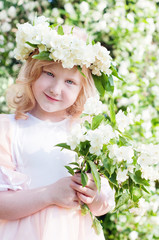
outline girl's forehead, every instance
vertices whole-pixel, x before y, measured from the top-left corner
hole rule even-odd
[[[65,68],[61,65],[63,64],[59,62],[54,62],[51,64],[46,65],[42,68],[52,71],[51,70],[58,71],[62,72],[61,71],[65,72],[69,74],[70,73],[71,74],[75,74],[79,72],[76,66],[75,66],[72,68],[71,69]]]

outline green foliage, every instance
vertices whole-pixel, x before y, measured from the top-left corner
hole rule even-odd
[[[91,126],[92,130],[93,130],[97,128],[98,128],[98,127],[101,123],[103,121],[104,117],[103,115],[97,115],[93,117],[92,122],[92,128]]]
[[[61,26],[59,26],[57,30],[58,34],[60,35],[64,35],[63,27]]]
[[[100,193],[101,187],[101,181],[100,176],[97,169],[96,164],[95,166],[94,162],[93,162],[89,160],[88,161],[89,165],[91,169],[91,172],[93,176],[93,178],[97,187],[97,188]]]
[[[50,52],[46,51],[44,51],[40,52],[38,55],[34,55],[32,58],[40,60],[46,60],[50,61],[53,60],[49,58]]]

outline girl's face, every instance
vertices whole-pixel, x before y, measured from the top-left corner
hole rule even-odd
[[[36,100],[36,104],[35,108],[31,112],[32,114],[42,119],[51,119],[59,121],[65,118],[66,114],[66,109],[74,104],[79,94],[82,87],[82,76],[76,67],[69,69],[63,68],[61,63],[54,63],[51,65],[43,67],[42,75],[33,83],[32,88],[33,93]]]

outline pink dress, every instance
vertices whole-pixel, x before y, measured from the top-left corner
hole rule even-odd
[[[73,161],[75,156],[74,152],[66,150],[60,152],[60,148],[55,147],[56,143],[65,142],[68,132],[69,119],[54,123],[49,121],[43,121],[28,114],[28,120],[14,120],[14,114],[10,114],[8,115],[0,115],[0,191],[5,191],[10,190],[14,191],[26,189],[33,189],[51,184],[63,177],[70,176],[64,166]],[[0,219],[0,239],[5,240],[87,240],[104,240],[104,234],[97,235],[92,227],[92,221],[89,214],[82,216],[80,210],[60,208],[60,207],[54,205],[44,209],[30,216],[14,221],[9,221]],[[105,191],[108,203],[108,211],[114,207],[114,194],[105,178],[102,182],[102,191]]]

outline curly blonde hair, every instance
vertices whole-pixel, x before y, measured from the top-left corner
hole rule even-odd
[[[35,107],[36,103],[35,97],[34,97],[32,89],[32,85],[40,76],[42,72],[44,66],[48,66],[53,64],[54,62],[55,61],[40,60],[34,59],[31,57],[35,54],[37,54],[37,49],[35,52],[31,54],[25,63],[22,67],[16,80],[16,83],[12,85],[8,88],[6,96],[8,105],[10,108],[15,110],[15,118],[18,119],[27,119],[27,117],[26,113],[30,111]],[[84,75],[83,77],[82,75],[82,88],[76,101],[72,106],[67,109],[68,116],[69,115],[70,115],[74,117],[78,117],[81,113],[83,111],[83,107],[85,103],[87,98],[92,96],[96,93],[96,89],[94,83],[90,70],[83,66],[82,71]]]

